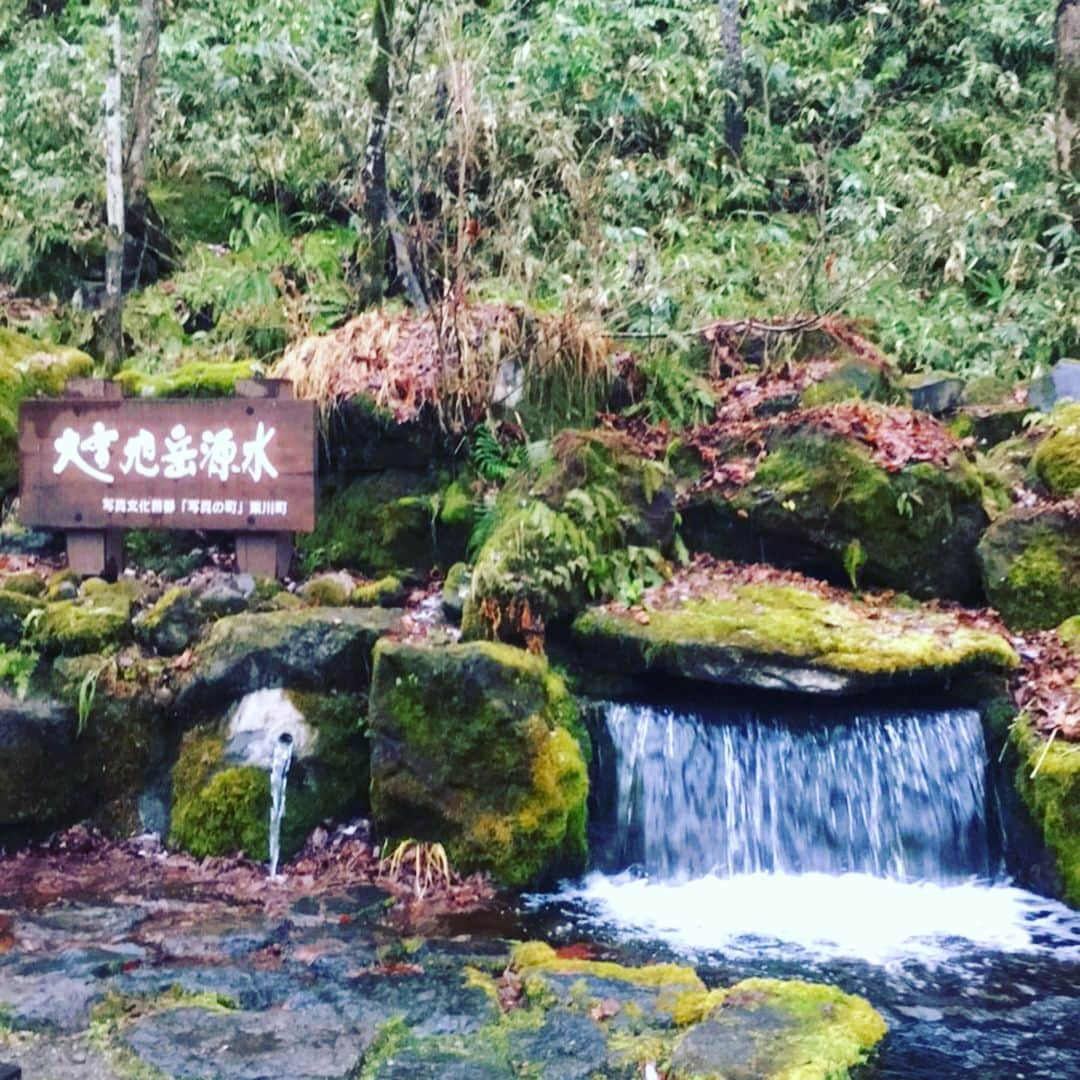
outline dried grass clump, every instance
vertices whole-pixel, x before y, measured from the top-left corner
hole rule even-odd
[[[610,342],[599,328],[568,314],[538,315],[515,306],[492,303],[466,305],[448,301],[423,314],[376,309],[360,315],[329,334],[306,338],[290,346],[273,371],[275,377],[291,380],[299,397],[316,400],[324,416],[346,399],[365,395],[402,422],[414,419],[425,406],[433,409],[445,430],[458,431],[480,418],[497,397],[501,370],[519,365],[524,377],[524,394],[539,404],[547,394],[573,400],[599,399],[610,379]]]

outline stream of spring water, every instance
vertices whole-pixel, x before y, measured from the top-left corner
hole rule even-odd
[[[282,733],[278,738],[274,748],[271,771],[271,801],[269,825],[269,873],[271,878],[276,878],[280,854],[280,833],[282,820],[285,812],[287,778],[293,755],[293,737],[287,733]]]
[[[715,706],[680,709],[608,702],[597,737],[595,870],[535,904],[563,936],[579,933],[690,961],[720,981],[758,974],[827,980],[871,999],[892,1028],[877,1075],[928,1080],[948,1077],[1080,1077],[1080,917],[1063,905],[1020,889],[1005,876],[1000,818],[993,812],[981,718],[974,710],[820,710],[813,716]]]

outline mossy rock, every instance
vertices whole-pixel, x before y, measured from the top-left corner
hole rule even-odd
[[[854,694],[892,686],[943,685],[963,674],[1010,671],[1018,662],[1010,645],[998,635],[960,625],[952,616],[927,610],[913,619],[910,609],[902,609],[891,626],[888,611],[868,610],[854,602],[848,604],[790,585],[746,584],[732,587],[726,594],[687,600],[670,609],[648,610],[643,617],[612,607],[585,612],[574,624],[574,641],[591,666],[626,674],[658,674],[691,680],[806,693]]]
[[[349,604],[355,585],[350,575],[344,572],[319,574],[303,583],[298,590],[299,595],[308,603],[319,606],[343,607]]]
[[[0,838],[4,828],[15,826],[45,826],[65,823],[82,805],[82,791],[73,776],[77,750],[75,714],[60,703],[52,700],[19,701],[0,687]]]
[[[1080,651],[1080,614],[1071,617],[1058,626],[1057,633],[1062,642],[1075,650]]]
[[[228,616],[217,621],[195,648],[191,672],[178,697],[177,706],[182,711],[196,716],[199,710],[216,707],[223,710],[249,692],[272,687],[318,690],[364,691],[369,683],[372,650],[379,637],[399,626],[399,611],[379,608],[310,608]]]
[[[517,644],[526,642],[535,628],[568,620],[597,592],[610,594],[615,585],[613,573],[604,574],[597,568],[615,565],[630,548],[667,551],[674,532],[674,489],[667,469],[641,456],[635,444],[619,433],[607,431],[564,431],[552,443],[549,458],[508,484],[497,505],[495,523],[476,556],[460,625],[465,639],[498,639]]]
[[[69,378],[90,375],[93,365],[92,357],[78,350],[43,342],[0,326],[0,494],[15,488],[18,477],[17,442],[19,405],[24,400],[40,396],[60,396]]]
[[[456,624],[460,623],[465,605],[471,586],[471,569],[465,562],[455,563],[449,570],[443,584],[441,602],[443,613],[448,620]]]
[[[51,667],[50,689],[56,700],[65,704],[78,721],[77,756],[67,780],[81,791],[82,814],[113,835],[129,835],[140,827],[139,798],[163,768],[167,746],[166,719],[156,699],[164,677],[164,662],[143,656],[132,647],[119,656],[93,654],[58,658]]]
[[[133,591],[127,583],[119,582],[110,585],[94,578],[85,583],[77,599],[48,602],[33,625],[32,640],[47,654],[61,653],[71,655],[100,652],[130,638]]]
[[[751,977],[726,988],[699,995],[701,1011],[696,1023],[675,1041],[671,1059],[674,1072],[680,1076],[718,1078],[746,1074],[747,1063],[752,1062],[753,1076],[775,1080],[826,1080],[844,1076],[865,1063],[888,1031],[883,1019],[866,1000],[829,985]]]
[[[46,581],[41,575],[30,570],[3,575],[0,579],[0,590],[22,594],[31,597],[40,597],[46,591]]]
[[[982,502],[983,487],[973,467],[957,452],[946,468],[920,461],[892,473],[873,461],[866,447],[834,434],[797,427],[772,434],[767,453],[749,482],[731,494],[690,492],[684,501],[682,534],[690,549],[747,561],[765,561],[845,582],[845,554],[856,541],[866,556],[859,582],[900,589],[920,597],[940,596],[972,601],[980,594],[974,549],[988,521]],[[745,449],[732,445],[731,456],[744,456]]]
[[[400,570],[427,571],[444,560],[454,561],[464,549],[464,538],[459,536],[444,556],[444,543],[452,529],[444,529],[440,516],[437,482],[426,473],[400,469],[387,470],[357,479],[343,489],[326,497],[322,503],[315,531],[301,538],[299,547],[306,564],[311,568],[326,566],[342,567],[376,576]]]
[[[478,643],[438,648],[382,641],[376,649],[369,721],[372,743],[371,810],[383,836],[443,842],[454,866],[463,871],[486,870],[501,884],[520,888],[583,869],[586,853],[587,741],[572,698],[543,659],[505,645]]]
[[[872,401],[884,404],[907,405],[910,400],[909,391],[891,368],[874,363],[849,353],[846,360],[840,364],[823,379],[809,386],[801,395],[799,403],[805,408],[852,400]]]
[[[373,606],[392,607],[404,603],[408,593],[408,584],[396,575],[386,575],[373,581],[358,583],[350,594],[349,603],[362,607]]]
[[[1058,407],[1050,417],[1051,433],[1039,444],[1031,463],[1034,471],[1053,499],[1064,499],[1080,495],[1080,403]]]
[[[368,807],[369,750],[364,721],[366,702],[361,695],[266,690],[243,699],[224,723],[194,730],[185,735],[173,773],[173,805],[170,843],[197,856],[242,853],[261,862],[269,857],[270,767],[273,741],[285,730],[294,738],[294,759],[288,775],[281,838],[281,858],[289,859],[319,823],[363,813]]]
[[[44,605],[40,599],[18,592],[0,589],[0,644],[10,646],[17,645],[22,640],[27,619],[31,612],[42,609]]]
[[[115,376],[127,397],[183,398],[217,398],[234,396],[236,381],[251,378],[254,370],[251,362],[227,362],[189,361],[168,372],[149,374],[136,369],[126,369]]]
[[[196,596],[190,588],[177,586],[166,591],[154,604],[134,620],[134,632],[139,641],[162,655],[169,656],[179,655],[197,638],[205,621]]]
[[[978,558],[987,597],[1012,630],[1050,629],[1080,611],[1080,510],[1074,502],[1045,507],[1015,509],[999,517],[987,531],[978,545]]]
[[[1022,716],[1012,726],[1010,739],[1020,758],[1015,777],[1017,789],[1040,829],[1047,846],[1054,855],[1064,899],[1075,908],[1080,908],[1080,743],[1056,739],[1051,743],[1036,731],[1026,717]]]

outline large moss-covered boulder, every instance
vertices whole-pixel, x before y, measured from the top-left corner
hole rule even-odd
[[[396,570],[426,571],[437,565],[450,565],[463,554],[472,520],[471,502],[461,509],[455,484],[441,490],[437,479],[426,472],[393,468],[359,478],[324,498],[315,531],[301,539],[300,550],[308,565],[344,567],[377,576]]]
[[[734,435],[704,449],[701,466],[692,471],[682,503],[683,537],[691,549],[748,561],[765,561],[840,580],[849,577],[852,546],[858,543],[860,582],[900,589],[921,597],[943,596],[963,600],[975,599],[980,589],[973,551],[987,523],[980,478],[958,448],[950,449],[948,435],[927,416],[917,422],[919,438],[934,437],[933,454],[903,447],[917,423],[904,411],[853,405],[851,414],[825,410],[775,424],[749,437]],[[899,437],[898,454],[881,454],[894,449],[886,440]],[[866,429],[877,425],[882,434],[880,443]]]
[[[1074,907],[1080,908],[1080,743],[1056,739],[1048,744],[1047,736],[1039,734],[1026,717],[1020,716],[1010,730],[1010,740],[1019,757],[1016,773],[1016,787],[1042,833],[1045,843],[1054,856],[1064,898]]]
[[[806,579],[781,580],[778,584],[755,579],[754,568],[700,563],[686,575],[646,594],[642,606],[631,610],[615,604],[589,610],[577,619],[573,628],[578,655],[588,657],[588,666],[623,676],[659,676],[801,693],[852,694],[890,687],[945,684],[963,675],[1008,672],[1018,661],[1010,645],[998,635],[963,625],[954,614],[855,598]]]
[[[68,378],[90,374],[93,362],[90,356],[78,350],[40,341],[0,326],[0,494],[16,486],[18,475],[17,447],[18,433],[18,407],[23,400],[37,396],[59,396]]]
[[[242,853],[259,861],[269,858],[270,774],[276,740],[285,733],[292,739],[293,759],[287,778],[285,811],[281,828],[281,855],[286,859],[297,851],[311,831],[323,821],[348,817],[368,808],[369,751],[365,728],[366,701],[363,695],[264,690],[247,695],[233,708],[223,723],[199,727],[185,735],[174,770],[170,843],[197,856]]]
[[[996,519],[978,544],[978,560],[987,597],[1013,630],[1050,629],[1080,611],[1080,503],[1074,500],[1053,505],[1014,509]]]
[[[454,865],[462,871],[484,870],[505,886],[520,887],[582,869],[586,855],[587,743],[573,699],[542,658],[499,643],[477,643],[439,648],[384,641],[376,648],[369,719],[371,735],[371,800],[373,816],[384,837],[408,837],[443,843]]]
[[[192,670],[180,692],[177,706],[183,715],[195,716],[208,706],[225,707],[250,692],[279,686],[300,689],[358,691],[368,686],[372,650],[379,637],[398,626],[400,611],[377,608],[320,608],[234,615],[217,620],[194,651]]]
[[[597,593],[611,593],[621,572],[637,573],[645,566],[632,563],[635,553],[664,551],[670,543],[674,525],[673,487],[664,467],[642,456],[635,444],[621,433],[606,431],[564,431],[553,441],[549,458],[510,484],[500,497],[495,524],[476,557],[461,621],[465,638],[491,638],[520,643],[551,622],[567,619]]]
[[[76,754],[76,721],[74,712],[56,701],[44,700],[20,701],[0,687],[0,838],[7,827],[62,823],[80,802],[80,789],[71,777]]]

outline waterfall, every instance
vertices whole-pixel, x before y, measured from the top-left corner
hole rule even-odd
[[[639,867],[654,881],[684,881],[711,873],[722,879],[749,874],[859,873],[908,881],[921,880],[945,884],[993,876],[995,869],[987,827],[986,754],[979,714],[972,710],[858,712],[843,719],[804,717],[798,722],[738,710],[678,711],[626,704],[607,704],[604,709],[615,786],[612,862]]]
[[[293,737],[287,732],[279,735],[274,747],[271,771],[271,801],[269,827],[270,877],[276,877],[280,853],[280,829],[285,810],[287,775],[293,758]]]

